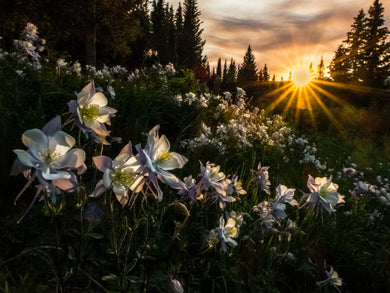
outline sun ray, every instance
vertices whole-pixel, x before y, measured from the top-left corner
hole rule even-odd
[[[329,98],[337,103],[342,106],[348,104],[346,101],[344,101],[336,96],[323,89],[319,86],[315,84],[317,81],[318,80],[314,81],[312,81],[314,82],[310,85],[318,91],[320,92]]]
[[[311,93],[318,104],[322,109],[329,119],[335,126],[338,131],[344,136],[345,136],[345,132],[343,127],[329,110],[325,105],[320,98],[315,92],[312,88],[308,88],[308,89]]]
[[[304,87],[304,96],[305,100],[309,113],[313,126],[316,127],[317,125],[315,119],[311,102],[309,100],[309,92],[310,84],[308,87]]]
[[[289,85],[290,87],[278,98],[274,101],[266,108],[267,112],[269,112],[275,109],[283,100],[287,98],[288,95],[292,93],[294,89],[293,88],[290,83]]]

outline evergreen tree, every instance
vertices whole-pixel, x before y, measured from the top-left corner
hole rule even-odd
[[[274,83],[276,81],[276,77],[274,73],[273,75],[272,80]]]
[[[263,70],[261,69],[260,68],[258,75],[258,81],[261,82],[264,80],[263,74]]]
[[[227,74],[228,70],[227,64],[227,60],[225,59],[223,70],[222,77],[222,82],[224,86],[226,83]]]
[[[237,86],[236,79],[237,73],[237,69],[235,63],[235,62],[232,57],[230,63],[230,64],[227,72],[225,85],[225,89],[231,92],[235,90]]]
[[[201,23],[200,19],[200,12],[197,7],[197,0],[185,0],[184,5],[184,18],[183,29],[182,42],[179,44],[182,48],[182,56],[179,56],[181,65],[186,68],[193,69],[197,66],[202,65],[202,55],[203,49],[205,42],[201,37],[203,31],[200,27]]]
[[[267,81],[268,82],[270,78],[270,74],[268,73],[268,69],[266,63],[263,68],[263,81]]]
[[[324,80],[325,78],[325,67],[323,57],[322,55],[320,62],[317,66],[317,73],[316,78],[319,80]]]
[[[222,78],[222,71],[221,58],[219,58],[217,62],[216,76],[220,78]]]
[[[175,14],[175,36],[174,45],[175,63],[175,67],[179,67],[179,61],[181,57],[184,54],[181,45],[183,41],[183,34],[184,24],[182,7],[181,2],[179,2],[178,7]]]
[[[350,81],[350,77],[351,73],[349,72],[350,68],[350,63],[347,54],[347,49],[343,45],[339,45],[334,57],[331,62],[329,66],[329,71],[330,75],[335,82],[348,83],[346,82]]]
[[[366,56],[365,58],[366,50],[365,52],[366,34],[366,25],[367,21],[366,16],[362,8],[354,19],[354,22],[351,26],[351,31],[347,33],[347,39],[343,42],[347,44],[348,50],[344,53],[346,53],[348,57],[347,63],[350,67],[351,82],[357,83],[361,82],[366,79],[366,73],[367,71],[365,63]],[[346,59],[344,57],[338,56],[338,60]]]
[[[251,82],[257,81],[257,67],[255,62],[255,58],[252,51],[250,44],[244,57],[243,63],[239,69],[238,71],[237,82],[239,86],[241,86]]]
[[[382,5],[378,0],[374,0],[374,1],[368,12],[367,27],[367,40],[365,45],[367,68],[367,81],[370,86],[384,86],[384,81],[388,75],[390,67],[390,52],[389,54],[390,43],[386,41],[389,31],[387,27],[384,27],[384,9]]]

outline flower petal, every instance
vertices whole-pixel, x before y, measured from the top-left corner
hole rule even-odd
[[[75,145],[75,140],[73,137],[62,131],[58,131],[51,137],[49,137],[49,149],[54,151],[63,156],[64,155]]]
[[[65,168],[76,168],[76,169],[83,165],[85,160],[85,152],[81,149],[73,149],[68,152],[62,157],[61,161],[57,162],[52,166],[60,169]]]
[[[109,157],[105,156],[98,156],[92,158],[95,165],[98,170],[102,172],[105,172],[106,169],[111,169],[112,167],[112,161]]]
[[[17,156],[19,160],[23,165],[36,168],[37,166],[35,165],[39,163],[39,161],[32,156],[27,152],[23,150],[17,149],[14,150],[14,152]]]
[[[48,145],[47,146],[48,141],[47,137],[41,130],[37,129],[32,129],[24,132],[22,136],[22,141],[26,147],[28,147],[34,156],[38,158],[40,155],[40,153],[42,153],[46,150]]]
[[[46,135],[49,136],[53,136],[57,131],[61,131],[61,118],[58,114],[56,117],[51,120],[42,128],[42,132]]]
[[[108,102],[107,99],[103,93],[98,92],[93,95],[89,101],[89,104],[94,104],[98,105],[102,107],[106,106]]]

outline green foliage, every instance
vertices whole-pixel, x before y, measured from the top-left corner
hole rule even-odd
[[[368,192],[353,196],[351,192],[358,180],[366,180],[388,191],[384,179],[390,177],[387,151],[389,139],[373,118],[387,126],[389,108],[374,104],[364,109],[358,104],[339,106],[328,101],[329,110],[345,128],[345,137],[338,134],[329,119],[317,108],[312,111],[318,119],[317,132],[304,117],[292,127],[279,116],[273,116],[244,102],[245,94],[238,90],[233,91],[230,99],[202,92],[192,71],[181,71],[175,74],[169,73],[160,65],[156,64],[134,73],[130,81],[110,75],[97,75],[85,70],[82,75],[65,68],[56,68],[54,55],[40,70],[33,70],[15,58],[8,57],[0,62],[0,109],[4,114],[1,119],[2,147],[6,169],[2,169],[4,181],[0,224],[0,292],[52,292],[58,290],[89,292],[170,292],[173,279],[180,281],[186,292],[330,292],[339,288],[330,284],[320,288],[316,282],[325,280],[331,265],[343,280],[342,290],[354,292],[371,291],[385,291],[389,285],[389,260],[390,210],[380,196]],[[11,202],[26,182],[7,176],[14,157],[11,150],[23,147],[19,137],[27,129],[40,128],[54,116],[68,111],[67,103],[92,79],[108,97],[108,85],[115,89],[115,98],[108,98],[109,106],[119,109],[110,126],[111,136],[121,136],[124,143],[145,144],[147,131],[158,123],[171,143],[171,150],[185,154],[190,161],[176,174],[180,179],[190,175],[199,182],[200,174],[199,161],[215,163],[230,180],[236,174],[246,194],[235,195],[237,201],[227,202],[222,211],[215,200],[216,189],[212,186],[196,199],[178,195],[178,191],[161,184],[164,196],[160,202],[150,195],[150,189],[131,197],[131,204],[122,207],[110,190],[95,198],[89,197],[97,181],[103,176],[92,163],[90,156],[100,152],[109,157],[115,157],[124,145],[113,143],[104,147],[78,133],[76,127],[65,126],[87,153],[88,172],[77,176],[81,186],[75,192],[58,195],[56,204],[45,198],[35,204],[18,225],[17,221],[28,207],[35,193],[35,186],[30,186],[14,207]],[[332,214],[307,201],[307,179],[309,174],[315,177],[332,176],[345,200]],[[299,203],[299,207],[284,203],[287,217],[266,219],[252,207],[275,201],[275,190],[279,183],[295,189],[294,197]],[[242,213],[242,222],[234,245],[224,251],[220,243],[210,246],[209,232],[217,229],[221,233],[220,218],[233,211]],[[270,192],[258,187],[258,162],[269,167]],[[359,175],[352,179],[341,173],[343,168],[354,165]],[[209,144],[185,145],[183,141],[196,141],[202,135],[211,138]],[[306,159],[312,155],[326,163],[326,168],[320,168],[316,161]],[[202,122],[211,128],[209,136],[203,128]],[[254,132],[255,127],[261,127],[262,132]]]

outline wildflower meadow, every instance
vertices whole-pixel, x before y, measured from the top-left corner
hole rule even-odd
[[[388,144],[375,144],[352,126],[341,134],[324,117],[320,125],[329,124],[328,128],[313,129],[294,122],[281,112],[271,111],[241,88],[217,94],[205,89],[190,70],[176,70],[172,64],[155,63],[132,71],[121,66],[88,66],[49,50],[33,24],[28,24],[13,51],[0,53],[0,87],[2,180],[0,262],[0,292],[387,292],[390,285],[390,177]],[[343,125],[353,125],[359,108],[349,105],[333,111]],[[151,58],[153,52],[143,57]]]

